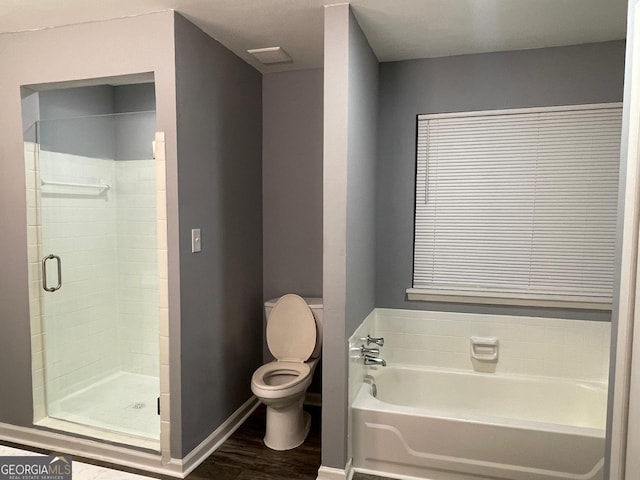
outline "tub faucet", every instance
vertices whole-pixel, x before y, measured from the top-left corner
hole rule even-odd
[[[364,356],[363,354],[364,361],[364,365],[380,365],[384,367],[386,367],[386,362],[384,359],[377,357],[370,356],[365,354]]]
[[[369,344],[374,343],[380,347],[384,346],[384,338],[382,337],[371,337],[368,333],[367,337],[364,337],[360,338],[360,341],[366,341],[366,345],[368,346]]]
[[[367,355],[377,356],[381,353],[379,348],[369,347],[362,345],[359,350],[362,356],[369,354]]]

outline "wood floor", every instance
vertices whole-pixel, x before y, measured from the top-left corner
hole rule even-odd
[[[319,407],[304,406],[312,416],[312,424],[310,433],[304,444],[292,450],[280,452],[267,448],[262,441],[265,429],[265,408],[262,404],[247,420],[225,443],[186,478],[192,480],[316,480],[321,461],[320,448],[320,439],[321,412]],[[368,475],[356,474],[353,480],[384,480],[383,478]]]
[[[304,407],[312,416],[311,431],[306,441],[300,446],[290,451],[275,451],[266,447],[263,442],[266,411],[264,405],[260,405],[256,410],[245,422],[226,442],[187,477],[188,480],[286,480],[315,480],[320,464],[320,407]]]
[[[185,479],[190,480],[316,480],[321,460],[320,450],[321,446],[321,407],[305,406],[305,410],[311,414],[312,418],[311,430],[307,439],[302,445],[292,450],[280,452],[269,449],[263,444],[266,416],[265,405],[260,405],[227,441],[190,474]],[[164,480],[175,480],[174,477],[164,476],[107,463],[73,456],[75,460]],[[352,480],[388,480],[386,478],[356,473]],[[29,449],[48,454],[53,452],[39,449]],[[1,442],[9,446],[21,447],[13,444]]]

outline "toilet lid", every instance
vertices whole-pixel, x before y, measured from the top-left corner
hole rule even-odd
[[[268,318],[266,332],[267,343],[271,352],[276,359],[283,361],[293,361],[304,362],[309,358],[315,349],[316,341],[316,323],[312,312],[304,299],[297,295],[288,294],[281,297],[273,308]]]

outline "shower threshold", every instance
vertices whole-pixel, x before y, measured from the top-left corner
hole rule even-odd
[[[157,451],[159,450],[160,427],[160,418],[157,412],[157,399],[159,395],[158,378],[126,372],[118,372],[50,404],[47,417],[37,422],[36,425],[81,435]]]

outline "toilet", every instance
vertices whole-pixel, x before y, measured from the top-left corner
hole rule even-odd
[[[287,450],[295,448],[303,443],[310,429],[310,415],[302,410],[306,391],[311,383],[314,371],[320,356],[322,345],[322,298],[304,298],[290,293],[278,298],[265,302],[265,312],[267,320],[266,337],[269,349],[276,360],[266,364],[256,370],[251,380],[251,390],[267,407],[266,422],[265,445],[274,450]]]

